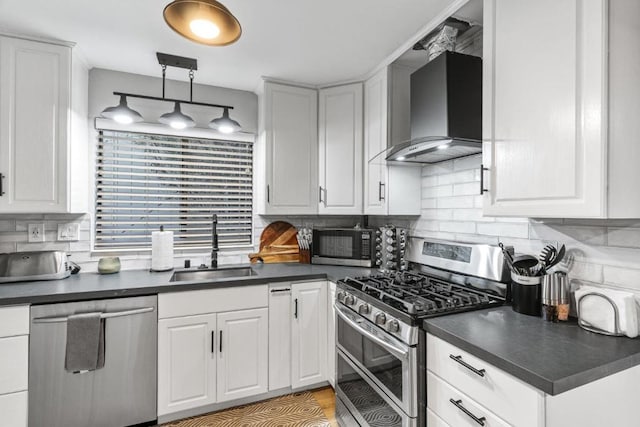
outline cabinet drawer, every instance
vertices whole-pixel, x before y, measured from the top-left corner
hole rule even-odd
[[[19,427],[27,427],[28,411],[28,400],[27,391],[22,392],[2,395],[0,395],[0,413],[2,418],[1,423],[4,426]]]
[[[27,335],[29,332],[29,305],[23,305],[21,306],[9,306],[0,308],[0,337],[5,337],[21,335]]]
[[[427,425],[430,427],[451,427],[434,413],[429,409],[427,408],[426,412],[427,418]]]
[[[499,416],[511,424],[524,427],[539,425],[543,408],[543,393],[501,370],[466,352],[428,333],[427,338],[427,369]],[[481,375],[473,370],[482,371]],[[451,358],[457,357],[458,361]]]
[[[263,285],[235,286],[223,288],[160,294],[158,298],[158,315],[159,319],[211,313],[233,311],[246,309],[268,307],[268,284]]]
[[[427,372],[427,405],[430,411],[437,417],[441,418],[443,422],[442,424],[435,423],[436,426],[443,425],[447,425],[459,427],[476,427],[479,425],[484,425],[484,427],[509,427],[510,425],[498,417],[487,409],[434,375],[432,372]]]
[[[28,336],[16,336],[18,337],[0,338],[0,394],[10,393],[27,390],[28,386]]]

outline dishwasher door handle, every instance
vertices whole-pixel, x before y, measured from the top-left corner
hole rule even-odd
[[[155,311],[154,310],[154,307],[145,307],[143,308],[134,309],[115,312],[102,312],[100,318],[102,319],[106,319],[141,314]],[[56,323],[65,322],[69,319],[68,315],[63,317],[45,317],[37,318],[33,319],[33,323]]]

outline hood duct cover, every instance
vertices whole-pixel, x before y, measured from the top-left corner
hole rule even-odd
[[[478,57],[446,51],[411,75],[411,140],[394,146],[379,154],[376,158],[396,163],[434,163],[471,155],[481,153],[482,149],[482,60]]]

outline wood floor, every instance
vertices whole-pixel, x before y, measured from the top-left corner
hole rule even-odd
[[[337,423],[335,419],[335,394],[334,390],[330,387],[320,388],[322,389],[311,390],[312,395],[321,407],[326,417],[330,422],[332,427],[337,427]]]

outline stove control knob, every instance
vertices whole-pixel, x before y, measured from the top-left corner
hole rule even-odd
[[[390,332],[394,333],[399,331],[400,329],[400,325],[398,321],[394,319],[395,320],[390,320],[387,325],[387,330]]]
[[[382,261],[381,259],[377,259],[375,264],[378,266],[381,266],[382,262]]]
[[[366,315],[370,313],[371,309],[370,305],[366,303],[363,303],[359,305],[358,309],[358,313],[364,315]]]
[[[383,312],[379,313],[375,316],[375,322],[377,325],[384,326],[386,322],[386,317],[385,313],[381,313]]]
[[[379,236],[383,233],[382,232],[379,228],[377,231],[376,229],[376,235]]]
[[[354,305],[355,303],[355,298],[353,295],[347,294],[344,298],[344,304],[349,305]]]
[[[338,291],[336,295],[336,299],[341,302],[343,302],[345,297],[345,293],[342,291]]]

